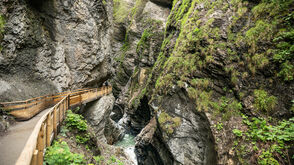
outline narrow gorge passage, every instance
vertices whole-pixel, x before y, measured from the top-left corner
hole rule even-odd
[[[46,159],[47,163],[57,161],[67,161],[69,165],[76,159],[82,165],[92,164],[159,165],[237,165],[241,164],[272,165],[294,164],[294,38],[294,0],[0,0],[0,102],[22,100],[53,93],[83,88],[96,88],[105,84],[113,87],[112,93],[72,111],[73,121],[69,121],[67,125],[78,123],[79,128],[72,128],[65,125],[53,149],[55,155]],[[14,118],[0,109],[0,136],[11,128]],[[69,146],[65,156],[56,151],[61,146]],[[63,157],[75,157],[71,160],[64,160]]]

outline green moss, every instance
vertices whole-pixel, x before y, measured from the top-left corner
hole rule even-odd
[[[179,127],[181,123],[181,118],[177,117],[171,117],[169,114],[165,112],[161,112],[158,118],[158,121],[161,126],[166,133],[171,134],[174,132],[175,128]]]
[[[191,87],[188,88],[188,93],[189,97],[195,100],[196,100],[197,109],[200,111],[208,111],[210,106],[211,106],[213,102],[212,101],[211,97],[212,95],[212,91],[203,91],[203,90]]]
[[[4,16],[3,17],[0,13],[0,43],[2,42],[3,38],[4,29],[5,25],[5,21]],[[0,52],[2,50],[2,46],[0,45]]]
[[[113,3],[113,11],[114,21],[118,23],[120,23],[124,22],[130,11],[128,5],[125,1],[118,0],[114,0]]]
[[[222,119],[224,120],[228,120],[233,116],[237,116],[242,108],[242,104],[236,100],[232,98],[230,98],[223,96],[216,102],[211,103],[212,106],[214,110],[213,114],[216,115],[221,115]]]
[[[246,35],[246,40],[249,45],[250,45],[250,49],[249,52],[251,53],[255,53],[258,48],[257,47],[258,42],[262,42],[271,41],[271,37],[272,39],[274,25],[273,25],[262,20],[258,20],[255,25],[255,26],[251,28],[247,31],[245,37]]]
[[[294,34],[293,25],[294,17],[294,13],[293,11],[289,13],[289,9],[294,2],[293,0],[286,1],[280,0],[264,0],[252,9],[252,11],[257,21],[256,26],[250,29],[246,33],[246,41],[251,47],[249,53],[253,53],[253,56],[249,58],[252,62],[250,63],[249,68],[254,72],[257,66],[259,69],[268,64],[269,64],[270,58],[268,55],[273,55],[273,59],[278,63],[279,71],[277,75],[282,78],[286,81],[292,81],[293,79],[294,66],[293,65],[293,53],[294,47],[291,48],[294,42],[293,38]],[[262,51],[262,53],[254,54],[256,52],[261,50],[257,47],[258,43],[264,43],[266,42],[273,42],[275,45],[274,50]]]
[[[152,35],[152,33],[147,29],[145,29],[142,35],[140,40],[139,41],[137,45],[136,51],[138,54],[144,50],[144,49],[148,47],[147,42]]]
[[[4,31],[5,21],[4,16],[0,15],[0,33],[3,33]]]
[[[204,78],[196,78],[191,80],[191,85],[199,89],[208,89],[209,86],[213,85],[213,84],[210,79]]]
[[[131,14],[133,19],[137,17],[137,16],[141,14],[147,1],[145,0],[136,0],[135,6],[131,9]]]
[[[103,5],[107,5],[107,4],[106,0],[102,0]]]

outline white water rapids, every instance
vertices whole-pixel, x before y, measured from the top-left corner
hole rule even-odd
[[[118,141],[115,145],[115,146],[119,146],[123,148],[125,152],[129,155],[130,159],[134,162],[135,165],[139,164],[137,163],[137,159],[135,153],[135,136],[134,136],[130,134],[125,134],[122,140]]]

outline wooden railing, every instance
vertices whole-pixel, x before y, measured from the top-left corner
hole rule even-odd
[[[112,87],[103,87],[99,89],[84,89],[71,92],[60,93],[56,95],[52,96],[44,96],[27,100],[10,103],[1,103],[6,111],[10,111],[10,113],[21,119],[27,119],[32,117],[41,111],[45,108],[57,102],[55,106],[43,115],[36,125],[25,146],[21,154],[16,163],[16,165],[43,165],[43,158],[46,147],[50,146],[53,140],[57,135],[61,123],[65,117],[66,110],[73,106],[86,103],[94,100],[104,95],[108,94],[112,92]],[[19,113],[11,113],[12,112],[21,112]],[[31,111],[27,113],[26,111]]]
[[[48,95],[34,98],[23,101],[8,102],[4,102],[0,103],[0,108],[16,118],[16,119],[21,120],[27,120],[33,117],[41,111],[45,109],[53,106],[63,99],[63,98],[69,94],[71,95],[71,101],[70,105],[75,105],[80,103],[83,101],[88,101],[89,98],[95,99],[96,98],[92,96],[98,92],[102,91],[97,88],[91,89],[87,88],[85,89],[81,89],[70,92],[66,92],[60,93],[53,95]],[[107,87],[102,87],[105,88]]]

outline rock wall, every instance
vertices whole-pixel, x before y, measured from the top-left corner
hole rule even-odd
[[[196,113],[193,102],[182,93],[180,98],[175,95],[165,99],[166,104],[160,106],[168,111],[164,114],[180,116],[179,121],[184,123],[179,129],[171,128],[175,133],[166,133],[166,129],[163,123],[155,124],[157,129],[151,133],[149,129],[153,123],[162,118],[156,107],[160,105],[153,102],[151,97],[148,92],[148,85],[151,83],[150,74],[152,75],[152,68],[158,58],[159,53],[162,49],[162,45],[164,30],[164,26],[168,21],[169,9],[171,2],[167,1],[160,3],[152,1],[138,1],[134,4],[124,1],[120,1],[121,4],[127,3],[130,6],[135,6],[131,9],[136,11],[135,14],[130,13],[123,22],[118,23],[117,27],[120,27],[119,31],[125,31],[125,37],[115,35],[116,41],[124,41],[120,44],[121,48],[118,52],[116,73],[112,82],[114,89],[114,94],[117,98],[114,111],[124,115],[119,122],[130,128],[135,133],[139,133],[136,146],[136,152],[139,164],[216,164],[216,154],[214,148],[214,141],[209,126],[208,120],[203,113]],[[178,107],[178,113],[174,112]],[[118,32],[113,33],[118,35]],[[148,105],[152,103],[152,106]]]
[[[142,83],[146,80],[151,68],[156,60],[160,50],[161,42],[163,41],[164,25],[167,20],[170,9],[164,6],[161,6],[147,0],[139,0],[134,3],[127,1],[120,1],[116,8],[118,10],[127,6],[128,8],[127,15],[123,21],[118,21],[116,17],[114,16],[115,27],[120,27],[114,29],[114,41],[113,48],[116,55],[114,64],[115,72],[112,82],[115,97],[117,97],[114,111],[118,111],[122,114],[126,114],[125,117],[129,123],[127,125],[132,127],[137,133],[149,122],[151,114],[148,111],[148,106],[141,106],[139,109],[135,108],[130,108],[134,98],[140,94],[142,89],[138,87],[144,84],[138,84],[139,80]],[[125,31],[124,36],[119,36],[121,31]]]
[[[84,108],[85,110],[84,116],[92,128],[98,140],[99,138],[99,142],[107,144],[112,144],[118,140],[122,137],[124,133],[120,126],[113,121],[110,117],[111,111],[112,111],[115,99],[113,95],[107,95],[109,96],[104,96],[98,100],[93,102],[89,104]]]
[[[293,22],[285,21],[281,16],[287,17],[292,21],[293,2],[271,1],[208,1],[178,0],[173,2],[173,6],[166,24],[165,36],[157,59],[144,82],[140,84],[139,89],[140,93],[132,97],[131,109],[137,109],[142,103],[142,98],[147,97],[149,104],[152,109],[151,114],[156,116],[161,130],[161,139],[174,159],[173,164],[256,164],[265,161],[273,160],[282,164],[290,160],[278,158],[282,155],[286,156],[288,152],[286,148],[280,153],[273,150],[274,145],[271,140],[255,145],[259,141],[251,137],[251,133],[257,130],[261,132],[265,131],[259,123],[254,129],[252,126],[257,117],[259,121],[270,127],[279,127],[281,118],[293,124],[289,118],[293,117],[293,89],[293,59],[280,52],[289,52],[289,43],[293,42],[287,34],[292,33]],[[214,147],[217,153],[215,154],[205,154],[208,149],[213,153]],[[265,158],[266,152],[271,154]],[[206,136],[200,132],[207,132]],[[209,148],[204,150],[203,145]],[[286,139],[283,144],[288,144]],[[207,163],[206,160],[214,160]],[[280,26],[276,26],[278,21]],[[285,44],[283,48],[280,44]],[[136,78],[139,79],[139,73]]]
[[[1,75],[1,82],[5,87],[6,96],[1,99],[14,100],[19,98],[22,99],[43,94],[88,86],[96,87],[104,82],[111,74],[111,55],[112,13],[111,2],[107,3],[97,0],[76,1],[46,0],[40,1],[30,0],[24,1],[15,0],[11,1],[0,1],[0,8],[5,19],[5,25],[3,37],[1,44],[2,49],[0,61]]]
[[[251,123],[263,123],[262,127],[277,128],[281,121],[293,124],[294,94],[293,31],[294,13],[293,0],[266,1],[218,0],[213,1],[205,0],[146,0],[117,0],[113,1],[95,0],[25,0],[4,0],[0,2],[1,18],[5,18],[5,30],[0,29],[1,50],[0,63],[0,99],[4,101],[22,99],[58,91],[87,86],[95,87],[108,79],[113,87],[114,98],[103,100],[114,108],[106,107],[107,112],[103,112],[107,119],[103,126],[99,126],[100,119],[90,119],[98,114],[91,109],[88,113],[89,121],[99,129],[109,130],[108,135],[117,128],[111,127],[118,122],[138,135],[136,149],[140,164],[257,164],[264,160],[288,164],[292,153],[286,148],[293,140],[285,140],[282,145],[271,140],[253,139]],[[111,143],[120,137],[112,137],[106,140]],[[281,152],[276,151],[275,144],[279,144]],[[98,102],[96,106],[102,106],[102,102]]]

